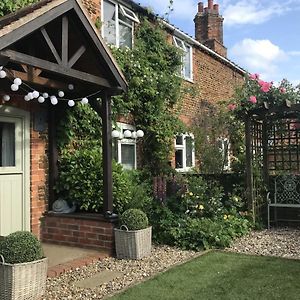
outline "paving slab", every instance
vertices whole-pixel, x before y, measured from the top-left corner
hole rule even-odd
[[[57,265],[66,263],[76,259],[84,258],[91,255],[95,255],[100,253],[99,251],[88,249],[84,249],[75,247],[71,247],[53,244],[43,243],[42,244],[45,256],[48,257],[49,262],[48,265],[50,267],[57,266]]]
[[[121,272],[115,271],[104,270],[89,278],[84,279],[79,281],[74,282],[73,284],[78,287],[83,288],[95,288],[105,283],[107,283],[120,276],[125,275]]]

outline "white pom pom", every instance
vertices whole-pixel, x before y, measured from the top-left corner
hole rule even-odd
[[[3,70],[1,70],[0,73],[0,78],[2,79],[6,77],[6,72]]]
[[[75,103],[73,100],[69,100],[68,103],[69,106],[72,107],[76,104]]]
[[[34,97],[33,98],[33,94],[34,93],[30,92],[29,91],[28,96],[31,101]]]
[[[4,95],[3,98],[4,101],[9,101],[10,100],[10,96],[8,95]]]
[[[39,92],[37,91],[33,91],[32,95],[33,93],[33,98],[38,98],[39,96]]]
[[[38,98],[38,102],[40,103],[44,103],[45,102],[45,98],[41,96]]]
[[[18,85],[19,87],[22,83],[22,80],[19,78],[15,78],[14,80],[14,84]]]
[[[63,91],[59,91],[58,94],[59,97],[62,98],[63,98],[65,94],[64,93]]]
[[[83,104],[87,104],[89,102],[88,98],[84,97],[83,99],[82,97],[81,103]]]
[[[12,92],[13,91],[17,91],[19,88],[19,86],[15,84],[12,84],[11,87]]]
[[[56,105],[58,102],[57,98],[55,96],[51,96],[50,99],[51,99],[51,103],[54,105]]]

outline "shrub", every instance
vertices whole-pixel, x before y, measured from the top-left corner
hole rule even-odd
[[[43,252],[40,241],[35,237],[32,233],[24,231],[18,231],[11,234],[4,238],[0,243],[0,253],[4,258],[6,263],[12,264],[29,262],[41,259],[43,258]]]
[[[138,230],[147,228],[149,224],[148,221],[147,215],[142,211],[139,209],[128,209],[121,215],[120,219],[121,225],[126,225],[129,231],[130,230]]]

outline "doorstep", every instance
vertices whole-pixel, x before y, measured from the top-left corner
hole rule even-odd
[[[92,250],[66,246],[59,245],[46,243],[42,243],[43,250],[45,255],[49,260],[48,273],[48,277],[55,277],[60,275],[71,270],[85,266],[103,259],[107,257],[111,256],[109,252]]]

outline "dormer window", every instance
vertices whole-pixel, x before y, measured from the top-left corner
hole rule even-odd
[[[182,59],[181,76],[185,79],[191,81],[193,80],[192,58],[192,47],[188,44],[186,43],[182,40],[177,37],[173,36],[173,42],[175,46],[182,50]]]
[[[107,0],[103,0],[102,13],[102,19],[103,23],[102,28],[102,35],[104,39],[108,44],[112,44],[118,47],[127,47],[132,48],[133,43],[134,23],[138,23],[139,20],[135,13],[126,7],[120,4]]]

